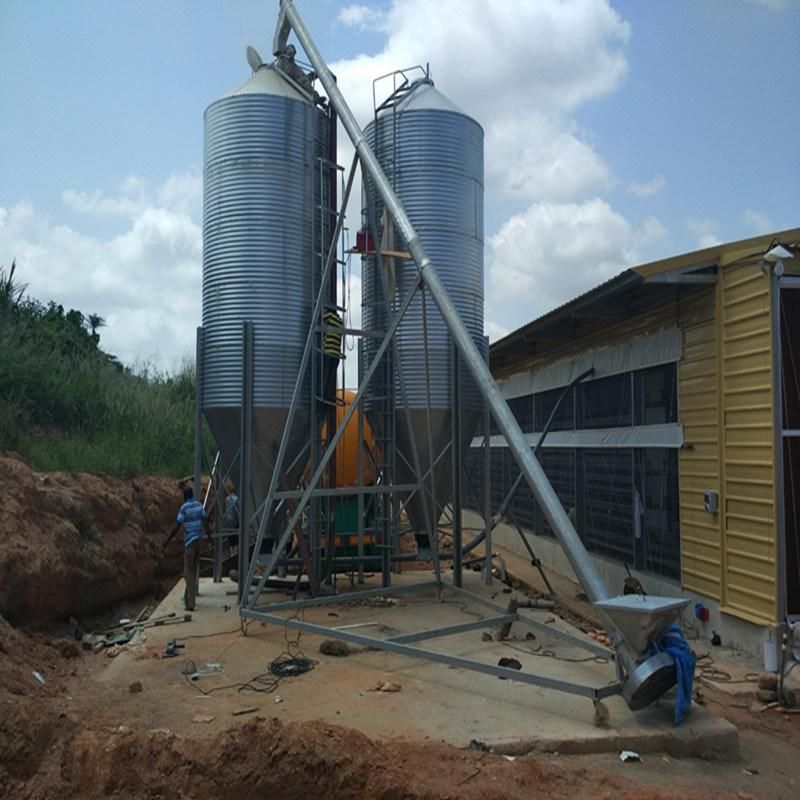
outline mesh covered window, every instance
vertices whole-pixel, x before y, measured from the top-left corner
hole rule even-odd
[[[670,364],[634,372],[634,425],[647,425],[673,423],[677,421],[677,409],[676,364]]]
[[[483,460],[484,456],[482,448],[475,448],[469,447],[464,453],[465,478],[463,482],[463,495],[462,499],[464,508],[481,513],[483,508],[482,487]]]
[[[523,432],[528,433],[534,431],[534,420],[533,395],[527,395],[508,400],[508,406]]]
[[[498,508],[504,497],[508,481],[508,469],[507,448],[491,448],[491,507],[493,512]]]
[[[513,517],[519,525],[530,530],[538,532],[536,512],[537,506],[527,482],[523,479],[514,495],[510,508]],[[512,462],[511,477],[512,486],[519,471],[516,466],[516,462]]]
[[[577,520],[576,495],[576,450],[564,448],[544,448],[539,453],[540,462],[558,497],[571,520],[576,524]],[[537,506],[537,532],[552,536],[553,531],[541,511]]]
[[[633,522],[634,518],[633,453],[631,449],[587,449],[582,452],[582,466],[580,478],[579,533],[588,549],[629,564],[635,563]]]
[[[535,395],[535,428],[538,432],[543,430],[564,389],[560,388],[540,393]],[[549,430],[554,431],[574,429],[574,392],[572,388],[568,388],[565,395],[561,401],[555,414]]]
[[[632,395],[631,372],[582,383],[577,388],[578,400],[578,429],[598,428],[626,427],[632,425]]]
[[[637,555],[636,566],[640,569],[673,578],[680,579],[680,534],[679,529],[678,454],[676,450],[660,448],[649,448],[636,451],[637,469],[637,500],[635,510],[635,534]]]

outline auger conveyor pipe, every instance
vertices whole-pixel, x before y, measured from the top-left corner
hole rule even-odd
[[[407,244],[407,248],[418,268],[425,286],[435,301],[456,344],[528,484],[560,543],[574,571],[589,599],[593,602],[607,599],[609,594],[597,570],[549,481],[502,396],[484,360],[459,316],[413,227],[410,220],[365,138],[363,133],[304,23],[291,0],[282,0],[279,30],[283,46],[290,26],[294,31],[360,157],[362,167],[370,176]]]

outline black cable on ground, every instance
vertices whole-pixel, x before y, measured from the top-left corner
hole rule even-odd
[[[525,654],[536,656],[553,658],[554,660],[572,663],[585,663],[592,662],[600,664],[606,664],[610,662],[610,658],[599,655],[573,658],[559,655],[554,651],[550,649],[542,649],[540,645],[536,646],[533,650],[527,648],[516,646],[513,643],[506,640],[500,640],[500,644]]]
[[[703,654],[697,655],[696,660],[695,679],[709,681],[715,683],[735,684],[750,683],[757,683],[759,678],[759,674],[755,672],[746,673],[743,679],[733,679],[732,675],[726,671],[714,666],[714,660],[709,651]]]
[[[242,633],[242,627],[240,626],[235,629],[210,633],[204,634],[198,634],[176,637],[176,641],[184,641],[194,639],[198,639],[209,638],[224,635],[229,635],[237,633]],[[249,620],[244,623],[243,622],[245,630],[249,624]]]
[[[287,617],[284,628],[285,650],[268,664],[265,671],[256,675],[249,680],[205,689],[193,681],[187,671],[192,662],[187,662],[184,666],[183,675],[187,683],[202,694],[206,696],[219,691],[235,689],[240,692],[251,691],[262,693],[272,693],[285,678],[301,675],[314,669],[318,662],[305,656],[298,648],[302,633],[299,629],[295,638],[289,638],[289,621],[305,615],[302,607],[291,617]],[[203,638],[220,634],[205,634],[187,638]],[[224,649],[223,654],[239,639],[237,638]],[[244,623],[245,630],[250,621]],[[232,633],[237,631],[227,631]]]

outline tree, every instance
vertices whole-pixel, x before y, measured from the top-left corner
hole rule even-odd
[[[99,335],[97,332],[98,329],[106,325],[105,319],[95,313],[91,313],[86,319],[91,329],[91,335],[95,342],[99,341]]]
[[[23,296],[27,286],[15,283],[14,278],[16,267],[16,262],[14,258],[8,275],[6,275],[4,268],[0,267],[0,311],[12,310],[18,306]]]

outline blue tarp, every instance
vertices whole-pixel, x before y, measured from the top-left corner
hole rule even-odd
[[[661,637],[655,644],[654,649],[659,652],[667,652],[674,657],[676,664],[677,676],[676,697],[674,715],[674,725],[680,725],[691,706],[693,680],[696,662],[696,656],[694,652],[689,646],[679,625],[673,624]]]

